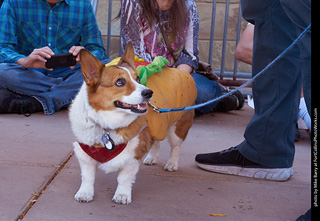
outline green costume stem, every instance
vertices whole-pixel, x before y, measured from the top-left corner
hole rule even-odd
[[[161,73],[162,71],[162,67],[168,65],[169,63],[169,61],[165,58],[161,56],[156,56],[158,57],[155,57],[152,63],[145,66],[141,65],[137,67],[137,72],[139,76],[140,80],[140,83],[145,86],[147,85],[147,78],[156,73]]]

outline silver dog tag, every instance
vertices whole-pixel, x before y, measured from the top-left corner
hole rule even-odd
[[[114,141],[111,139],[109,135],[105,133],[102,137],[102,141],[106,149],[109,149],[107,150],[112,151],[115,147]]]

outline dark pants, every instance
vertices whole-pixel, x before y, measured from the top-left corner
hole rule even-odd
[[[304,30],[311,22],[311,0],[281,0],[282,7],[288,16],[294,24],[296,29],[299,36]],[[299,42],[298,44],[300,48],[301,62],[302,67],[303,85],[303,91],[309,114],[311,117],[311,29]]]
[[[30,96],[38,100],[42,106],[45,114],[52,114],[70,105],[72,101],[75,97],[83,83],[83,79],[80,65],[76,65],[74,69],[70,69],[69,67],[63,68],[59,68],[49,71],[42,69],[25,68],[16,64],[0,63],[0,89],[8,89],[19,94]],[[107,59],[101,62],[105,63],[111,62]]]
[[[295,127],[297,120],[298,108],[302,82],[302,65],[299,46],[297,44],[290,52],[270,68],[264,74],[254,81],[252,85],[255,108],[255,114],[247,126],[244,136],[245,140],[238,146],[239,152],[248,159],[252,161],[268,167],[279,168],[291,167],[293,163],[295,149],[294,142]],[[297,36],[297,31],[296,26],[287,15],[279,0],[242,0],[241,3],[244,18],[255,25],[252,68],[253,77],[293,42]],[[294,5],[294,0],[289,2]]]

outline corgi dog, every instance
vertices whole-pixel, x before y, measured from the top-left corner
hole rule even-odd
[[[144,155],[148,153],[143,163],[150,165],[155,164],[158,158],[159,142],[167,137],[171,146],[171,156],[164,168],[169,171],[174,171],[178,169],[179,152],[180,146],[192,125],[194,114],[193,110],[182,112],[160,114],[155,112],[147,103],[151,101],[155,104],[170,108],[193,105],[196,98],[196,89],[194,81],[188,72],[172,68],[163,68],[163,73],[158,73],[148,78],[147,87],[140,84],[134,61],[134,50],[130,42],[117,65],[106,67],[88,51],[83,48],[80,53],[81,66],[84,82],[69,110],[69,117],[72,129],[77,141],[73,143],[75,154],[79,162],[81,170],[81,185],[74,199],[81,202],[88,202],[93,200],[94,192],[95,173],[97,167],[107,173],[119,171],[117,179],[118,184],[112,201],[121,204],[128,204],[132,202],[132,187],[141,162]]]

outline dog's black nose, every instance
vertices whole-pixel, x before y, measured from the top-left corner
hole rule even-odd
[[[142,96],[147,99],[151,98],[153,94],[153,91],[149,89],[144,89],[141,93]]]

